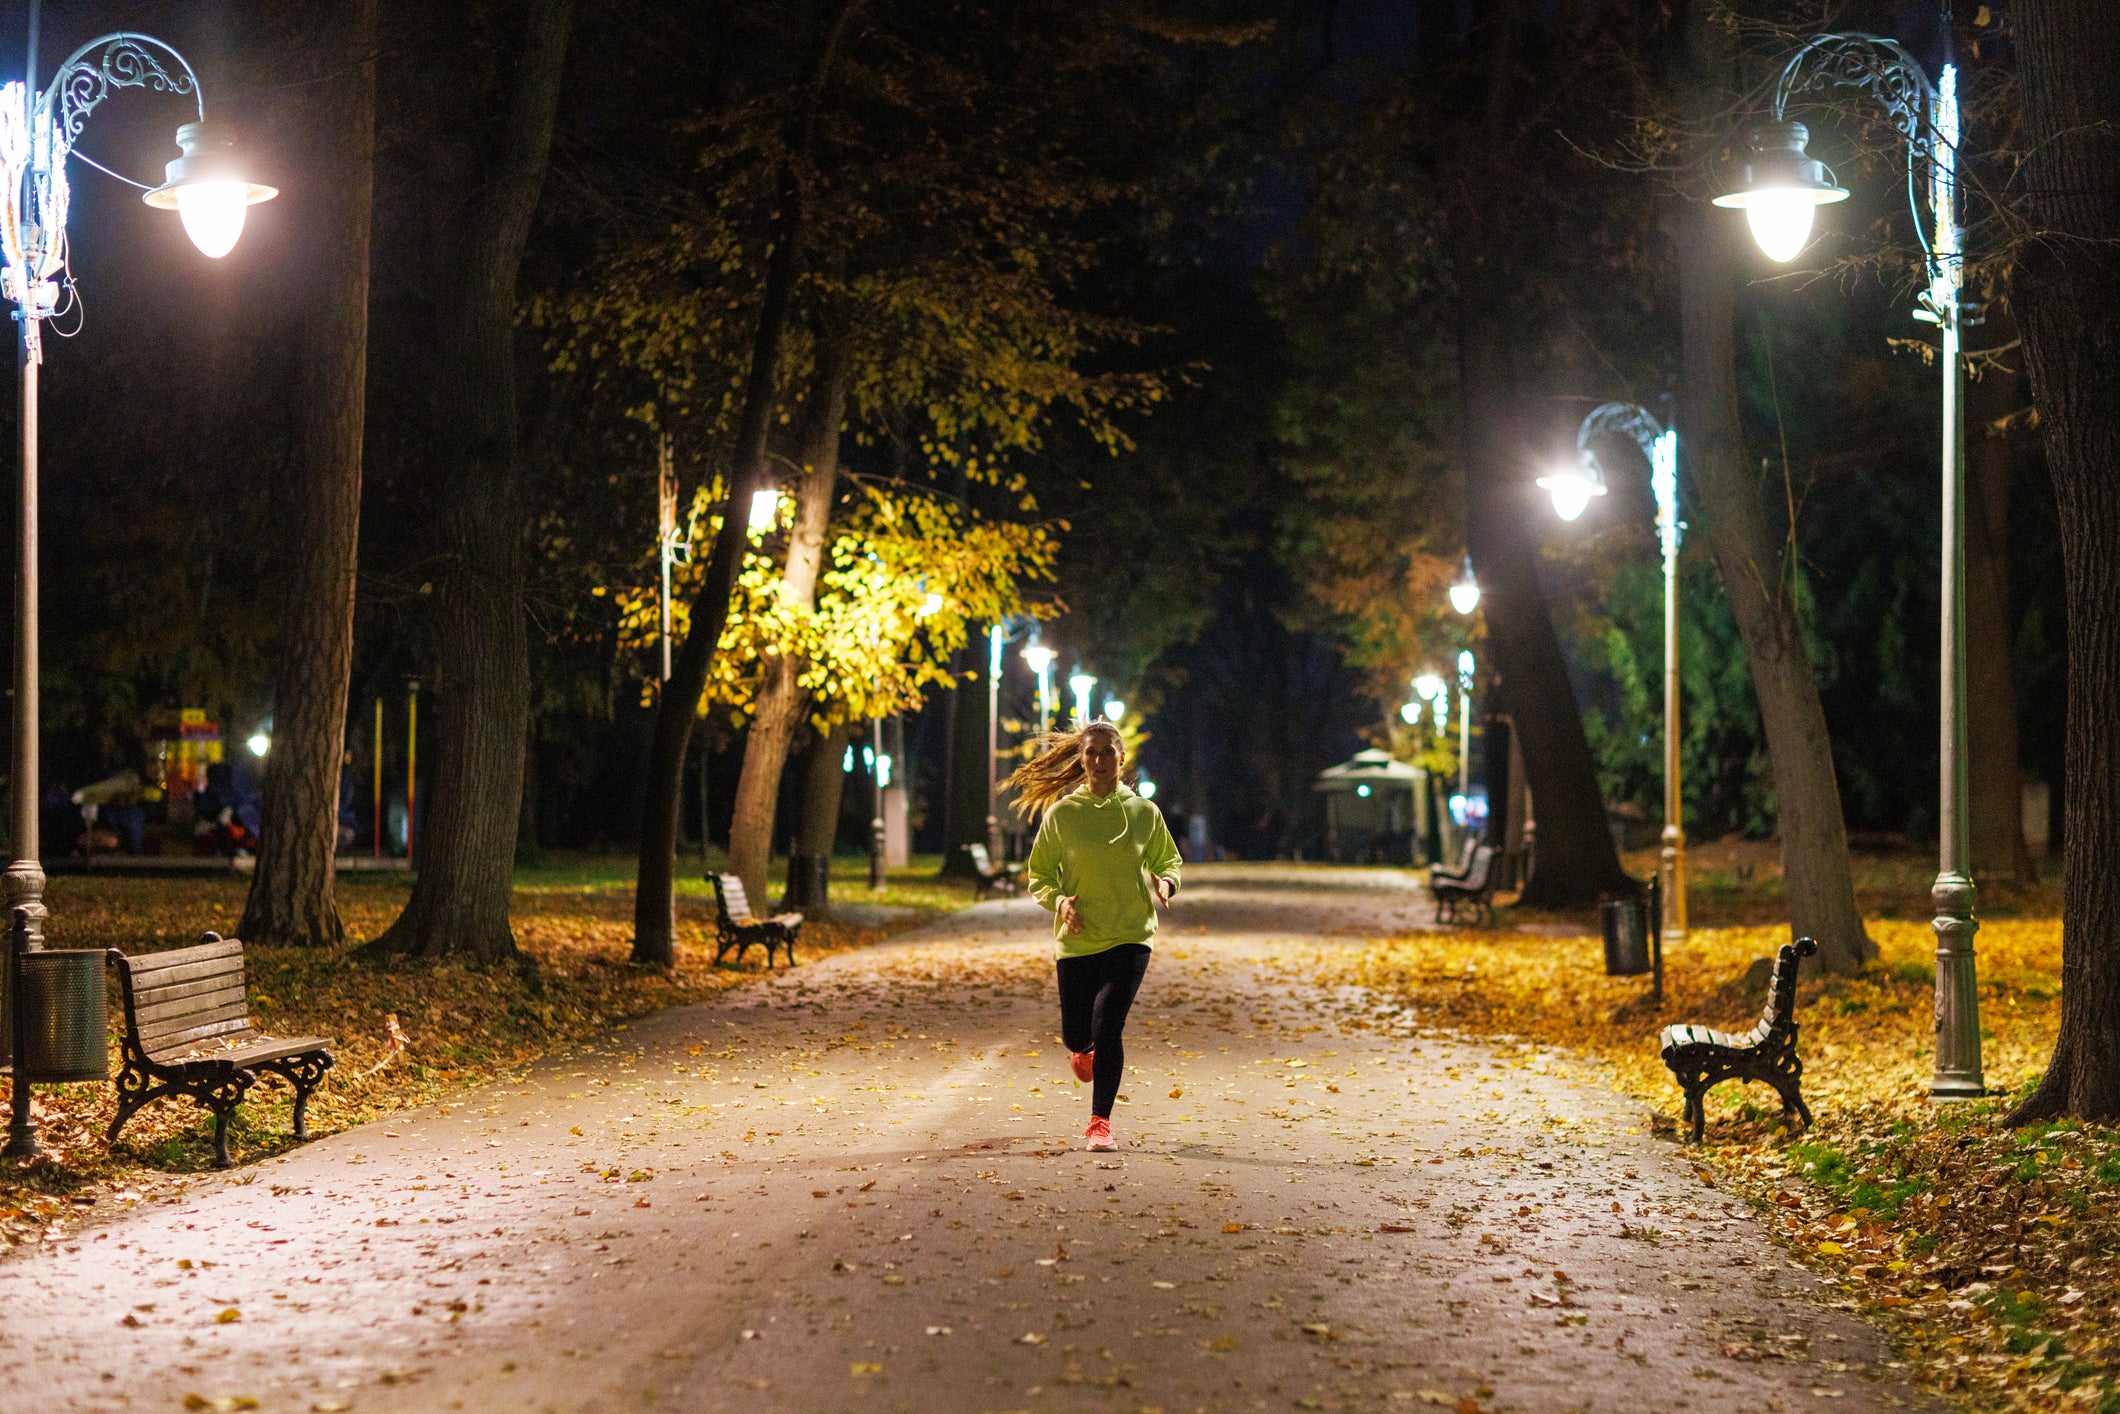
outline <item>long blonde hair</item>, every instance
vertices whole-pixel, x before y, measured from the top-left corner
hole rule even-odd
[[[1091,734],[1108,734],[1119,748],[1122,780],[1133,775],[1128,766],[1124,738],[1115,724],[1100,718],[1075,731],[1046,733],[1035,740],[1035,755],[1011,774],[1005,784],[1016,793],[1015,809],[1027,820],[1035,818],[1085,782],[1087,778],[1081,759],[1082,748]]]

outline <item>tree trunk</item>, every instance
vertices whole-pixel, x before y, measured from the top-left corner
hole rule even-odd
[[[2018,409],[2019,380],[2015,372],[1993,367],[1968,385],[1966,560],[1967,689],[1971,854],[1976,875],[2028,884],[2036,878],[2023,827],[2007,533],[2013,451],[2009,435],[1992,425]],[[1986,333],[2007,342],[2007,321],[1990,319]]]
[[[2120,1117],[2120,767],[2120,34],[2106,0],[2022,0],[2013,8],[2026,129],[2021,177],[2037,236],[2019,251],[2012,290],[2059,515],[2065,595],[2068,613],[2061,1024],[2049,1071],[2010,1121],[2021,1123],[2065,1114],[2106,1123]]]
[[[798,436],[797,456],[802,469],[795,488],[796,509],[780,591],[784,605],[803,613],[811,609],[823,560],[837,474],[840,434],[852,361],[850,335],[842,326],[819,330],[819,358]],[[796,654],[781,654],[768,661],[748,731],[730,835],[730,870],[743,878],[748,898],[765,899],[781,779],[795,729],[803,721],[811,698],[797,681],[805,662]]]
[[[312,152],[314,181],[303,214],[303,245],[311,254],[308,276],[312,296],[302,331],[299,419],[291,463],[295,542],[301,549],[287,593],[283,651],[275,688],[272,748],[264,781],[263,821],[257,865],[239,931],[249,942],[334,947],[345,938],[334,895],[338,807],[351,661],[362,473],[374,139],[376,0],[338,0],[319,22],[329,31],[322,65],[330,76],[310,95],[321,122]]]
[[[1679,445],[1746,651],[1774,774],[1785,886],[1792,934],[1816,939],[1820,966],[1835,973],[1852,974],[1877,955],[1855,903],[1845,828],[1825,718],[1799,620],[1794,542],[1776,543],[1742,445],[1735,358],[1736,245],[1743,227],[1728,213],[1691,198],[1684,203],[1680,237],[1683,367],[1679,405]],[[1687,123],[1694,132],[1713,132],[1735,72],[1731,32],[1698,0],[1690,7],[1682,84]],[[1717,145],[1704,138],[1696,149],[1696,166],[1711,171]],[[1544,846],[1545,802],[1539,799],[1539,843]]]
[[[845,779],[843,760],[852,736],[852,724],[843,722],[835,724],[828,732],[814,737],[806,766],[798,841],[800,854],[829,859],[835,848]]]
[[[1595,769],[1558,641],[1537,575],[1538,554],[1532,528],[1541,522],[1524,469],[1529,460],[1505,433],[1519,413],[1507,343],[1508,315],[1489,294],[1502,286],[1484,242],[1460,239],[1457,270],[1460,293],[1460,434],[1468,501],[1467,543],[1479,580],[1501,706],[1515,723],[1538,816],[1536,849],[1520,902],[1542,907],[1568,907],[1596,901],[1601,895],[1631,893],[1637,887],[1620,866],[1604,811]]]
[[[687,746],[728,614],[747,539],[744,514],[753,490],[767,483],[766,451],[780,352],[799,263],[799,248],[804,229],[799,171],[795,163],[807,156],[819,102],[841,38],[863,0],[842,0],[822,34],[803,119],[779,172],[763,290],[732,461],[730,495],[701,588],[691,604],[690,627],[658,703],[644,795],[632,958],[637,963],[666,967],[674,963],[674,872]]]
[[[798,264],[798,248],[802,227],[799,190],[793,170],[784,169],[778,184],[779,197],[726,502],[703,582],[690,607],[689,626],[657,705],[644,797],[636,888],[633,961],[666,968],[674,964],[674,868],[682,794],[682,769],[695,719],[728,616],[747,541],[746,512],[752,493],[768,483],[767,441],[778,366]]]
[[[433,365],[432,443],[442,503],[438,519],[444,562],[437,583],[441,653],[436,679],[435,747],[425,793],[418,878],[404,912],[376,944],[385,949],[430,956],[466,951],[486,960],[517,956],[509,919],[529,703],[514,347],[517,273],[545,172],[563,71],[573,0],[527,0],[511,48],[515,60],[490,131],[461,122],[440,134],[456,157],[440,186],[460,200],[442,224]],[[441,109],[436,120],[447,125],[453,105]]]

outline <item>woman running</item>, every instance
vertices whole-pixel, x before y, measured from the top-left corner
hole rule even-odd
[[[1092,1116],[1085,1132],[1089,1150],[1114,1149],[1109,1117],[1124,1073],[1123,1026],[1149,962],[1158,909],[1177,893],[1181,859],[1160,810],[1120,781],[1124,747],[1117,727],[1101,718],[1077,732],[1045,736],[1040,753],[1010,776],[1022,813],[1044,812],[1028,864],[1029,889],[1040,905],[1055,912],[1056,953],[1063,1035],[1076,1079],[1092,1084]]]

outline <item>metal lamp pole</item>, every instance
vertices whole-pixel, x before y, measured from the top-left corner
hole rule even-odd
[[[1935,953],[1935,1050],[1929,1094],[1938,1100],[1976,1097],[1984,1093],[1974,941],[1978,928],[1975,885],[1970,875],[1968,758],[1965,667],[1962,291],[1963,238],[1956,161],[1961,136],[1956,67],[1947,60],[1937,84],[1896,41],[1865,34],[1823,34],[1807,42],[1788,62],[1777,86],[1773,122],[1754,135],[1745,188],[1716,199],[1716,204],[1744,209],[1769,256],[1786,261],[1799,252],[1817,207],[1847,198],[1829,169],[1804,153],[1807,131],[1785,118],[1789,98],[1810,88],[1853,88],[1877,100],[1907,144],[1911,203],[1914,174],[1927,162],[1930,222],[1915,209],[1915,228],[1924,235],[1929,282],[1914,317],[1938,325],[1941,335],[1941,488],[1943,533],[1940,608],[1939,870],[1933,886]]]
[[[873,796],[873,809],[871,825],[871,855],[869,885],[872,890],[879,891],[885,887],[885,861],[887,840],[885,812],[885,796],[887,761],[883,744],[883,719],[878,716],[870,719],[871,757]]]
[[[1003,647],[1006,640],[1004,624],[997,622],[989,626],[989,648],[987,708],[986,793],[987,810],[985,822],[987,847],[990,861],[998,863],[1002,856],[1000,829],[997,816],[998,722],[998,690],[1003,661]]]
[[[1650,465],[1664,576],[1664,821],[1659,868],[1664,904],[1663,938],[1668,942],[1682,942],[1687,933],[1685,844],[1680,743],[1680,661],[1678,587],[1679,553],[1684,525],[1677,514],[1677,433],[1662,427],[1652,414],[1635,404],[1606,403],[1590,411],[1578,429],[1578,467],[1539,478],[1537,483],[1551,492],[1558,514],[1573,521],[1593,498],[1607,494],[1606,481],[1593,444],[1602,435],[1623,435],[1634,441]]]
[[[21,439],[12,758],[12,859],[5,872],[4,893],[24,951],[42,951],[47,913],[40,856],[39,469],[39,372],[43,357],[40,322],[60,312],[73,295],[65,229],[70,193],[65,163],[89,115],[114,89],[132,87],[194,98],[198,118],[176,130],[181,157],[168,164],[167,182],[144,192],[148,205],[178,210],[193,241],[209,258],[225,255],[240,234],[246,206],[278,194],[243,177],[226,140],[207,126],[198,79],[173,47],[144,34],[118,32],[92,40],[64,60],[45,89],[35,89],[40,5],[31,0],[25,78],[0,88],[0,289],[18,307]],[[37,1153],[22,1054],[18,1047],[8,1156],[26,1157]],[[25,1034],[16,988],[8,997],[13,1035]]]

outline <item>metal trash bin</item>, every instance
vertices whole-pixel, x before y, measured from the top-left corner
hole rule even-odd
[[[1606,971],[1608,976],[1635,976],[1652,971],[1647,904],[1641,897],[1608,898],[1600,905]]]
[[[105,974],[107,949],[25,951],[20,957],[23,1057],[12,1056],[12,1027],[0,1027],[0,1051],[23,1079],[32,1083],[92,1082],[108,1079],[108,1019]]]

